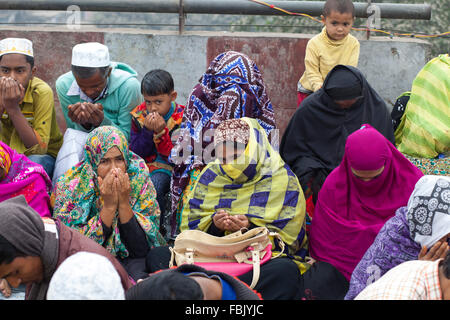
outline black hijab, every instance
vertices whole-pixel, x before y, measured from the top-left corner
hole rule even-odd
[[[356,68],[351,66],[337,65],[328,74],[321,89],[307,97],[293,115],[281,140],[280,153],[285,162],[289,165],[299,179],[301,184],[304,189],[312,171],[321,171],[325,177],[340,163],[344,154],[345,143],[348,136],[366,123],[370,124],[395,145],[393,128],[390,114],[384,101],[370,85],[360,71]],[[333,101],[338,100],[344,100],[357,98],[356,102],[349,108],[343,109]]]

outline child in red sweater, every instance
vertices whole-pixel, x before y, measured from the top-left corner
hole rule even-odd
[[[163,222],[167,205],[165,195],[169,194],[172,166],[168,159],[179,129],[182,120],[183,112],[185,107],[176,103],[177,93],[174,89],[174,84],[172,76],[165,70],[156,69],[149,72],[145,75],[141,83],[141,92],[144,97],[144,102],[131,111],[132,121],[130,136],[130,150],[142,157],[146,162],[151,174],[151,178],[157,193],[157,200],[161,210],[161,232],[164,233]]]

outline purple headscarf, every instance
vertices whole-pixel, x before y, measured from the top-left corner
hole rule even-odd
[[[310,239],[310,253],[314,259],[327,262],[333,265],[349,280],[354,269],[386,221],[393,216],[398,208],[406,205],[417,181],[422,177],[423,173],[399,152],[384,136],[368,124],[351,134],[346,141],[345,154],[341,163],[327,178],[319,194],[312,221]],[[351,169],[360,170],[377,170],[384,166],[384,169],[380,175],[369,181],[364,181],[354,175]]]
[[[412,260],[417,260],[422,246],[426,245],[428,249],[443,237],[450,233],[450,177],[428,175],[423,177],[418,181],[407,205],[398,209],[395,216],[388,220],[379,233],[354,270],[350,280],[349,290],[345,296],[345,300],[352,300],[367,286],[380,278],[387,272],[401,263]],[[426,223],[430,224],[432,228],[423,228]]]

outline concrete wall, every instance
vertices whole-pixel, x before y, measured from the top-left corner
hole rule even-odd
[[[106,30],[94,29],[77,32],[64,29],[38,28],[29,29],[17,27],[13,30],[0,29],[0,39],[8,37],[24,37],[33,41],[38,70],[36,75],[46,81],[54,88],[56,78],[70,69],[71,50],[74,45],[81,42],[97,41],[109,46],[111,58],[131,65],[138,72],[140,81],[147,71],[156,68],[162,68],[172,73],[179,96],[178,103],[185,104],[192,89],[215,56],[223,51],[232,50],[243,52],[255,61],[261,71],[270,97],[274,106],[277,124],[282,134],[296,108],[296,84],[304,69],[304,55],[307,42],[313,35],[299,34],[206,32],[189,32],[181,36],[174,32],[131,30]],[[391,107],[399,94],[410,89],[413,80],[418,72],[430,58],[429,51],[429,44],[422,40],[378,38],[372,37],[370,41],[360,39],[361,47],[359,67],[372,85]],[[66,127],[56,95],[55,98],[59,123],[63,131]]]

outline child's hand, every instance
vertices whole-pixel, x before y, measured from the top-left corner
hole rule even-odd
[[[144,122],[144,126],[149,130],[155,132],[153,133],[158,133],[162,131],[166,126],[166,124],[164,118],[154,111],[153,113],[149,113],[146,117]]]
[[[154,131],[155,133],[159,133],[164,130],[165,126],[166,128],[166,123],[163,117],[158,113],[154,113]]]
[[[144,123],[144,127],[145,127],[150,131],[154,131],[154,113],[149,113],[145,118]]]

